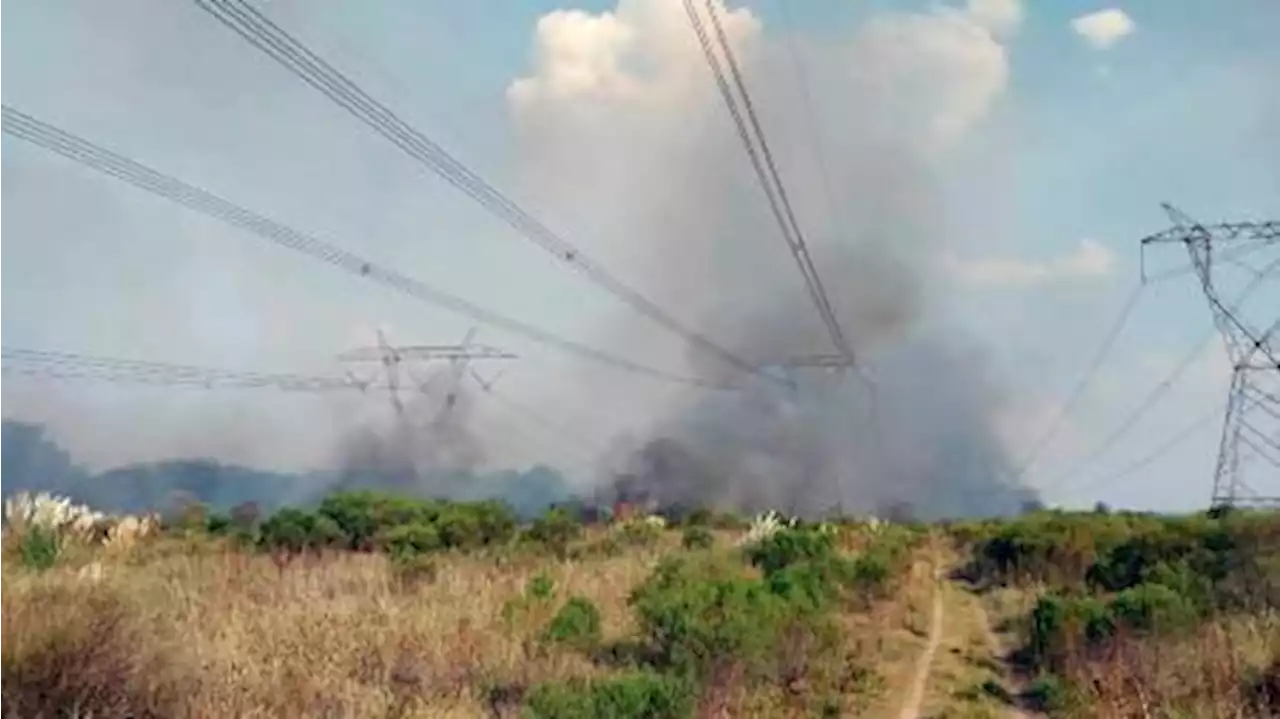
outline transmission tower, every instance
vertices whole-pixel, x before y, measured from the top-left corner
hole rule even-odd
[[[1280,506],[1280,344],[1276,343],[1280,327],[1280,316],[1272,316],[1260,324],[1249,321],[1239,307],[1228,307],[1219,296],[1225,271],[1242,271],[1252,276],[1255,282],[1275,281],[1280,263],[1280,256],[1261,263],[1255,258],[1272,254],[1280,245],[1280,222],[1240,222],[1205,225],[1166,203],[1163,207],[1173,223],[1173,228],[1141,240],[1145,276],[1145,250],[1151,244],[1183,244],[1191,259],[1190,269],[1197,277],[1233,368],[1213,478],[1211,501],[1213,507],[1258,506]],[[1280,306],[1272,303],[1265,311],[1275,315]],[[1267,480],[1264,485],[1257,482],[1259,477]]]
[[[459,345],[392,345],[381,328],[377,332],[377,345],[355,348],[338,356],[339,361],[350,363],[377,362],[380,366],[396,415],[404,415],[404,405],[399,395],[402,370],[419,392],[427,394],[431,379],[419,376],[414,369],[414,364],[446,359],[450,366],[444,404],[440,413],[448,412],[456,403],[458,390],[470,360],[514,360],[518,355],[495,347],[473,343],[477,328],[471,328]]]

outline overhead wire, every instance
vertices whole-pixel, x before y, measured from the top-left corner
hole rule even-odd
[[[1095,480],[1076,487],[1075,491],[1080,492],[1087,491],[1103,485],[1116,482],[1129,476],[1153,463],[1174,449],[1182,445],[1186,439],[1221,414],[1218,410],[1204,414],[1163,442],[1150,452],[1139,459],[1114,472],[1099,477]]]
[[[745,373],[776,381],[750,362],[687,326],[645,296],[625,284],[585,255],[582,250],[548,227],[362,89],[353,81],[253,7],[237,0],[195,0],[196,4],[255,47],[413,158],[435,173],[535,244],[581,272],[587,279],[696,348]]]
[[[774,217],[800,271],[808,293],[837,350],[849,360],[853,361],[853,352],[846,340],[812,259],[764,134],[742,74],[712,0],[708,0],[706,8],[715,32],[716,39],[742,100],[741,109],[731,88],[722,65],[713,48],[711,38],[692,0],[683,0],[687,15],[721,95]]]
[[[1146,283],[1138,283],[1127,297],[1116,317],[1112,322],[1101,343],[1088,364],[1084,372],[1046,428],[1014,473],[1015,482],[1020,481],[1034,464],[1042,452],[1056,436],[1066,418],[1089,387],[1095,375],[1107,358],[1136,307]]]
[[[4,104],[2,129],[5,133],[238,228],[252,233],[272,243],[327,263],[337,268],[412,297],[570,354],[637,374],[675,383],[711,389],[729,389],[723,385],[662,370],[567,339],[432,287],[418,280],[234,204],[210,192],[186,183],[46,123]]]
[[[783,21],[789,32],[784,33],[784,42],[791,60],[801,100],[801,109],[807,125],[809,144],[813,151],[815,166],[817,167],[828,214],[834,218],[840,205],[835,198],[834,186],[823,148],[824,135],[817,117],[813,95],[805,68],[794,35],[795,23],[790,10],[791,6],[787,0],[778,0],[776,4],[779,8]]]
[[[246,371],[184,364],[178,364],[3,346],[0,350],[0,370],[6,375],[58,380],[89,380],[123,384],[190,387],[208,389],[243,389],[274,388],[287,391],[310,392],[388,390],[387,386],[371,382],[362,382],[346,377],[277,372]]]
[[[1146,414],[1157,405],[1218,334],[1216,330],[1211,330],[1181,358],[1167,376],[1158,383],[1108,435],[1068,469],[1056,475],[1045,485],[1045,489],[1060,487],[1079,472],[1119,443]],[[1266,277],[1280,267],[1280,258],[1268,265],[1243,288],[1233,304],[1237,310],[1262,284]]]

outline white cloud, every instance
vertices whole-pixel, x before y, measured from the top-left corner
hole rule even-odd
[[[555,10],[540,18],[535,31],[532,74],[513,81],[508,88],[508,99],[517,113],[531,113],[535,104],[623,102],[638,104],[683,100],[687,90],[710,82],[681,1],[677,0],[620,0],[615,10],[593,14],[579,10]],[[718,14],[736,55],[744,53],[759,33],[760,23],[747,8],[728,10],[719,2]]]
[[[1008,55],[1001,40],[1014,32],[1022,18],[1021,0],[970,0],[964,9],[940,7],[918,13],[888,13],[874,18],[837,47],[812,50],[836,67],[826,81],[845,83],[839,91],[862,99],[861,106],[879,108],[864,131],[881,136],[877,142],[909,143],[924,150],[949,146],[986,115],[1008,84]],[[517,123],[540,122],[556,115],[558,125],[571,118],[600,126],[618,122],[618,118],[645,111],[650,122],[662,116],[680,119],[679,130],[693,111],[719,101],[681,0],[620,0],[614,10],[594,14],[578,10],[556,10],[540,17],[535,31],[531,72],[508,85],[507,96]],[[718,1],[718,13],[739,62],[750,67],[763,43],[761,21],[747,8],[728,9]],[[749,80],[758,87],[764,81],[748,67]]]
[[[995,38],[985,16],[943,8],[924,13],[892,14],[871,20],[853,40],[850,68],[855,81],[854,95],[866,99],[866,105],[880,108],[876,117],[892,137],[905,139],[913,145],[929,148],[947,147],[955,142],[985,116],[1008,85],[1009,69],[1006,48]]]
[[[1070,22],[1074,31],[1081,36],[1096,49],[1105,50],[1133,32],[1137,28],[1132,19],[1123,11],[1117,8],[1109,8],[1077,17]]]
[[[967,14],[978,24],[986,28],[994,35],[1003,36],[1010,34],[1015,30],[1021,22],[1023,14],[1021,0],[969,0],[967,4]]]
[[[997,258],[963,259],[949,256],[945,263],[955,278],[966,284],[993,287],[1026,287],[1057,282],[1099,279],[1111,275],[1115,265],[1115,254],[1105,246],[1092,239],[1083,239],[1071,253],[1048,261],[1036,261],[1013,258]]]

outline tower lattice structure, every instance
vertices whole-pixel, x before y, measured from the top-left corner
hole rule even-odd
[[[1270,295],[1253,304],[1263,309],[1251,319],[1244,311],[1246,297],[1267,285],[1280,286],[1280,221],[1203,224],[1168,204],[1163,206],[1173,223],[1171,228],[1142,240],[1142,247],[1158,244],[1182,244],[1190,256],[1192,270],[1208,303],[1232,369],[1228,395],[1213,476],[1211,502],[1214,507],[1257,506],[1280,506],[1280,302]],[[1235,299],[1224,299],[1229,276],[1246,278],[1247,286]]]

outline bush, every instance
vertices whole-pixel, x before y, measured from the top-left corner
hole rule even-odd
[[[1025,696],[1034,708],[1043,712],[1056,712],[1068,709],[1072,704],[1072,690],[1066,680],[1054,675],[1042,675],[1032,681],[1025,692]]]
[[[326,516],[294,508],[286,508],[277,512],[262,525],[258,541],[262,548],[273,551],[283,551],[296,554],[309,550],[314,551],[328,547],[339,546],[346,543],[348,539],[335,521]]]
[[[440,532],[436,526],[423,523],[416,523],[392,527],[382,531],[376,540],[376,544],[385,551],[395,560],[402,561],[413,556],[439,550],[445,546]]]
[[[50,569],[55,565],[61,553],[63,545],[63,539],[57,530],[33,524],[23,530],[19,538],[19,555],[22,566],[39,571]]]
[[[834,533],[808,528],[784,528],[748,546],[746,550],[746,556],[751,565],[759,567],[767,576],[789,566],[803,561],[826,560],[836,555],[835,537]]]
[[[682,536],[682,546],[687,550],[701,550],[713,548],[715,541],[714,536],[711,531],[700,525],[692,525],[685,529]]]
[[[703,557],[695,562],[688,555],[664,559],[651,576],[632,593],[629,601],[634,610],[644,639],[648,644],[657,667],[704,679],[730,668],[741,669],[743,678],[769,678],[775,675],[782,643],[787,632],[793,630],[807,630],[818,617],[812,610],[816,604],[794,601],[763,581],[744,576],[739,568],[711,557]]]
[[[422,525],[432,525],[440,513],[441,503],[433,501],[422,501],[374,491],[357,491],[333,494],[323,500],[317,511],[319,515],[330,518],[347,538],[349,549],[368,551],[377,547],[375,541],[380,533],[397,526],[417,524]]]
[[[601,614],[592,601],[576,596],[570,598],[549,623],[543,632],[543,639],[548,642],[567,646],[581,650],[587,650],[597,645],[601,637]]]
[[[1097,644],[1112,636],[1114,629],[1113,620],[1106,604],[1094,597],[1068,597],[1057,595],[1048,595],[1038,600],[1030,614],[1028,654],[1030,659],[1035,665],[1054,670],[1060,669],[1067,654],[1079,644]]]
[[[577,521],[563,508],[557,507],[549,510],[533,522],[523,535],[526,540],[542,545],[561,557],[566,556],[570,544],[581,537],[583,533],[583,525]]]
[[[450,548],[467,549],[490,546],[507,542],[514,536],[516,524],[514,514],[502,503],[495,501],[456,503],[445,505],[434,520],[443,546]]]
[[[1110,601],[1107,608],[1114,624],[1143,632],[1168,632],[1186,629],[1194,625],[1198,613],[1191,602],[1169,587],[1156,584],[1144,584],[1120,592]]]
[[[233,528],[233,523],[232,519],[229,515],[217,512],[213,512],[208,514],[205,518],[205,531],[213,535],[220,535],[228,533]]]
[[[623,523],[617,532],[616,536],[621,543],[635,547],[645,547],[652,546],[661,538],[663,529],[661,525],[652,522],[647,518],[636,518]]]
[[[608,717],[612,719],[683,719],[694,716],[695,691],[688,682],[679,678],[648,672],[639,672],[628,675],[590,680],[574,679],[564,682],[545,683],[533,687],[526,696],[523,716],[529,719],[594,719],[598,717]]]

